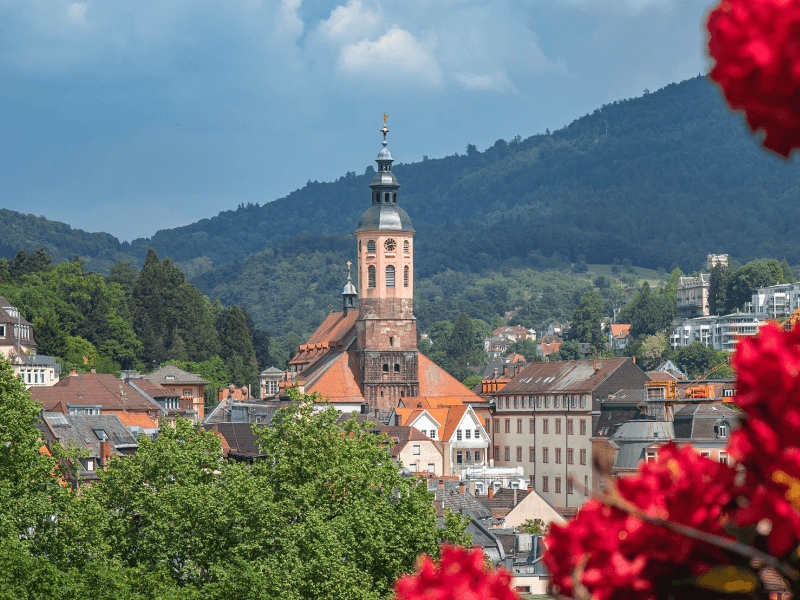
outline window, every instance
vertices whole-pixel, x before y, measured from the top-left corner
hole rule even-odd
[[[556,476],[555,481],[555,493],[560,495],[561,491],[561,478]]]
[[[535,434],[535,419],[531,418],[529,421],[529,433],[531,434]]]
[[[574,451],[572,448],[568,448],[567,451],[567,464],[574,464]]]
[[[566,482],[566,490],[567,494],[573,494],[573,480],[568,478]]]
[[[384,201],[385,203],[389,203],[391,198],[391,194],[387,192],[384,195]]]
[[[580,464],[582,465],[586,465],[587,453],[586,449],[581,449],[580,452]]]
[[[734,389],[723,389],[723,397],[732,397],[736,394]],[[0,327],[0,337],[2,334],[2,330]]]
[[[549,432],[549,419],[544,418],[542,421],[543,434],[548,434]]]
[[[522,434],[523,432],[523,420],[521,419],[517,419],[517,432],[518,434]]]
[[[560,436],[561,432],[561,419],[555,419],[555,434]]]
[[[395,363],[394,366],[394,371],[395,373],[399,373],[400,371],[400,365],[397,363]]]
[[[106,441],[109,439],[106,433],[103,429],[93,429],[93,431],[96,437],[101,441]]]
[[[522,462],[522,447],[517,447],[516,454],[517,458],[517,462]]]
[[[392,265],[388,265],[385,270],[386,280],[386,287],[395,287],[395,267]]]
[[[580,399],[580,406],[581,408],[585,408],[586,406],[586,396],[581,396]]]
[[[500,455],[500,450],[499,446],[494,446],[493,451],[494,460],[499,461]]]
[[[480,440],[481,438],[480,431],[479,429],[475,429],[474,432],[474,436],[476,440]]]
[[[376,288],[376,271],[375,266],[368,266],[368,288]]]
[[[504,449],[504,453],[505,461],[510,461],[510,447],[506,446]]]
[[[418,445],[414,445],[412,449],[413,455],[420,455],[420,446]]]
[[[479,450],[475,450],[474,453],[474,458],[475,462],[480,462],[481,458],[481,451]]]
[[[485,429],[489,434],[491,431],[490,425],[491,421],[491,420],[487,418],[486,420],[485,418]]]
[[[0,337],[5,337],[6,333],[5,332],[5,325],[0,325]]]
[[[428,466],[427,470],[432,473],[435,472],[435,464],[433,463],[429,463]]]
[[[548,408],[550,407],[550,396],[545,396],[545,407]]]
[[[700,451],[700,456],[706,458],[710,458],[710,451]]]
[[[431,429],[430,431],[430,435],[431,439],[436,439],[437,435],[437,430],[435,429]]]
[[[457,451],[456,454],[456,463],[459,464],[463,464],[463,455],[462,451]]]
[[[723,438],[727,437],[727,424],[725,423],[720,423],[718,426],[718,436],[719,438]]]
[[[510,433],[510,419],[505,419],[505,433]]]
[[[506,409],[510,408],[510,401],[509,397],[505,397],[505,407]]]
[[[573,419],[567,419],[567,435],[574,435]]]
[[[384,373],[388,373],[389,371],[389,367],[388,363],[384,363],[386,364],[383,364],[383,368],[382,369]]]
[[[560,398],[559,396],[555,396],[553,406],[554,404],[554,408],[559,408],[560,406]]]
[[[647,450],[645,454],[645,461],[648,462],[652,462],[656,460],[657,460],[657,454],[656,450]]]
[[[584,496],[588,496],[589,494],[589,490],[588,475],[586,475],[584,479]]]
[[[529,462],[535,462],[535,447],[530,447],[529,450]]]
[[[184,389],[183,392],[183,396],[187,397],[191,397],[193,396],[192,391],[191,389]]]
[[[541,396],[537,396],[536,399],[536,406],[537,408],[541,408],[542,406],[542,398]]]
[[[373,240],[369,240],[367,244],[367,251],[370,252],[375,252],[376,250],[376,242]]]
[[[580,435],[586,435],[587,431],[586,425],[586,421],[587,420],[584,419],[580,420]]]
[[[465,432],[465,438],[467,439],[471,439],[471,431],[470,429],[466,429]]]
[[[403,251],[406,253],[410,252],[409,251],[409,242],[408,240],[404,240],[403,245]]]
[[[572,397],[571,395],[571,407],[573,408],[577,407],[576,406],[577,397],[573,395]]]
[[[547,476],[543,476],[542,479],[542,492],[549,492],[549,479]]]
[[[720,463],[728,465],[729,463],[728,456],[729,455],[725,452],[720,451],[719,456],[719,461]]]
[[[519,397],[515,396],[513,400],[513,407],[515,408],[519,408]]]
[[[561,448],[556,448],[555,451],[555,463],[557,464],[561,464]]]
[[[405,288],[409,287],[409,268],[408,266],[404,266],[403,277],[403,284]]]
[[[456,433],[456,437],[457,441],[461,441],[462,439],[462,430],[460,429],[458,429]]]
[[[547,448],[542,448],[542,462],[545,463],[549,463],[549,449]]]
[[[494,429],[495,433],[499,433],[500,429],[500,424],[499,419],[495,419],[494,422]]]

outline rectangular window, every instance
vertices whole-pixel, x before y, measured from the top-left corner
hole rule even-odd
[[[529,433],[531,434],[535,434],[535,419],[531,418],[530,420],[529,418]]]
[[[700,451],[700,455],[701,457],[710,458],[710,451]]]
[[[94,460],[90,458],[91,459],[87,459],[86,464],[87,465],[86,468],[87,471],[93,471],[94,469]]]
[[[582,465],[586,465],[587,453],[586,449],[581,449],[580,452],[580,464]]]
[[[550,407],[550,396],[545,396],[545,407],[548,408]]]
[[[534,447],[530,447],[529,450],[529,462],[535,462],[535,449]]]
[[[581,396],[580,399],[580,406],[581,408],[585,408],[586,406],[586,396]]]
[[[485,418],[485,430],[488,432],[486,433],[491,433],[491,429],[490,424],[491,424],[491,420],[487,418],[486,420]]]
[[[548,434],[549,432],[549,419],[544,419],[542,420],[543,434]]]
[[[413,455],[420,455],[420,446],[418,445],[414,445],[413,448]]]
[[[183,392],[183,396],[188,397],[192,397],[192,390],[190,389],[184,389]]]
[[[574,464],[574,451],[572,448],[568,448],[567,451],[567,464]]]
[[[554,408],[559,408],[560,406],[560,396],[556,395],[554,398],[554,402],[553,404]]]
[[[511,461],[510,460],[510,447],[506,446],[504,449],[504,460],[507,462]]]
[[[428,466],[428,472],[434,473],[435,471],[435,464],[433,463],[429,463]]]
[[[5,337],[5,325],[0,325],[0,337]]]
[[[431,439],[436,439],[437,435],[437,430],[435,429],[431,429],[430,431],[430,435]]]
[[[645,458],[646,462],[652,462],[656,460],[657,458],[657,452],[654,450],[647,450],[645,454]]]
[[[457,451],[456,454],[456,463],[459,464],[463,464],[463,452],[459,451]]]
[[[573,419],[568,419],[567,422],[567,435],[574,435]]]
[[[586,421],[587,420],[584,419],[580,420],[580,435],[586,435],[587,431],[586,425]]]
[[[505,407],[506,409],[510,408],[510,399],[509,397],[505,397]]]
[[[465,432],[465,438],[467,439],[471,439],[471,431],[470,429],[466,429]]]
[[[474,432],[474,437],[476,440],[480,440],[481,438],[480,431],[479,429],[475,429]]]
[[[522,462],[522,447],[517,447],[516,451],[517,461],[518,462]]]
[[[372,265],[368,267],[368,288],[376,288],[376,267]]]
[[[573,480],[568,478],[566,482],[566,488],[567,494],[573,494]]]
[[[719,454],[719,462],[723,464],[729,464],[728,455],[726,452],[721,451]]]
[[[584,496],[588,496],[589,494],[589,479],[588,475],[585,476],[584,489]]]
[[[561,448],[556,448],[555,451],[555,463],[557,464],[561,464]]]
[[[541,396],[537,396],[536,399],[536,406],[537,408],[541,408],[542,406],[542,398]]]
[[[518,434],[522,434],[523,432],[523,420],[521,419],[517,419],[517,432]]]
[[[519,408],[519,397],[515,396],[513,402],[513,407],[515,408]]]
[[[555,419],[555,434],[560,436],[561,432],[561,419]]]
[[[495,419],[494,422],[494,431],[495,433],[499,433],[500,431],[500,423],[499,419]]]
[[[458,429],[456,433],[456,439],[457,441],[461,441],[462,439],[462,430],[460,429]]]
[[[386,287],[395,287],[395,269],[393,265],[388,265],[385,271],[386,283]]]
[[[548,463],[549,461],[549,449],[547,448],[542,448],[542,462],[544,463]]]
[[[505,419],[505,433],[510,433],[510,419]]]
[[[561,491],[561,478],[556,476],[555,481],[555,493],[560,495]]]
[[[493,451],[494,460],[499,461],[500,457],[500,450],[499,446],[494,446]]]
[[[542,492],[549,492],[549,479],[547,476],[543,476],[542,479]]]

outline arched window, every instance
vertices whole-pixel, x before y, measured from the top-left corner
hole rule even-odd
[[[389,373],[389,366],[386,362],[384,365],[383,363],[383,372]]]
[[[409,267],[404,265],[403,282],[404,287],[409,287]]]
[[[387,192],[384,196],[384,201],[385,203],[389,203],[390,201],[391,194]]]
[[[393,202],[396,202],[396,193],[393,193]]]
[[[375,266],[368,266],[368,288],[376,288],[376,271]]]
[[[375,252],[376,250],[376,244],[374,240],[369,240],[367,246],[367,251],[370,252]]]
[[[380,193],[376,193],[375,195],[375,199],[377,203],[380,203]]]
[[[394,366],[394,371],[395,373],[399,373],[400,371],[400,365],[397,363],[395,363]]]
[[[362,250],[362,244],[361,240],[359,240],[359,244],[358,246],[359,254]]]
[[[395,267],[389,264],[386,268],[386,287],[395,287]]]
[[[408,240],[404,240],[403,245],[403,249],[405,253],[408,253],[409,251],[409,242]]]

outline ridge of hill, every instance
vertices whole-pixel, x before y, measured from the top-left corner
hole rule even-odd
[[[557,131],[496,143],[481,153],[470,144],[466,154],[408,164],[397,163],[393,169],[401,184],[399,203],[410,214],[416,228],[416,272],[421,278],[449,270],[477,274],[503,261],[518,260],[521,266],[547,268],[552,261],[576,262],[581,254],[595,264],[627,259],[643,267],[692,270],[702,267],[707,252],[730,253],[740,261],[766,256],[785,257],[793,264],[800,263],[800,232],[790,225],[800,217],[798,161],[782,161],[762,150],[740,119],[726,108],[716,88],[704,77],[697,77],[640,97],[611,103]],[[7,210],[0,211],[0,254],[11,255],[18,249],[45,248],[59,261],[77,254],[88,261],[87,267],[105,271],[116,259],[141,263],[149,247],[177,262],[190,277],[231,264],[281,244],[301,231],[317,236],[348,235],[369,203],[368,184],[375,170],[370,166],[362,176],[351,172],[330,183],[310,182],[285,197],[262,205],[248,204],[180,228],[160,230],[151,238],[126,243],[104,233],[89,234],[52,221]],[[304,239],[311,248],[319,242]]]

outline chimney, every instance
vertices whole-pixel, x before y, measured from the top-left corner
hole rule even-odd
[[[438,489],[443,490],[444,490],[445,486],[443,479],[438,482]]]
[[[91,374],[96,374],[96,370],[95,366],[92,366],[91,369]]]
[[[491,499],[492,498],[494,497],[494,490],[492,485],[489,485],[487,491],[487,497]]]
[[[69,376],[74,377],[78,376],[77,375],[77,373],[76,369],[70,369],[69,374]]]
[[[516,507],[517,504],[518,490],[519,489],[515,488],[513,490],[513,501],[512,508]]]
[[[459,494],[464,494],[465,492],[465,487],[463,483],[464,482],[459,482],[458,489]]]
[[[593,359],[593,367],[594,371],[597,371],[598,369],[597,360],[596,355]]]
[[[100,450],[99,463],[101,468],[105,470],[111,455],[110,448],[110,441],[100,441]]]

